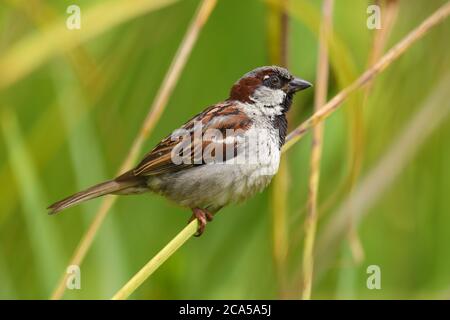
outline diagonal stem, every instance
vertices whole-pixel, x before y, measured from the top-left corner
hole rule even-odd
[[[175,237],[160,251],[156,257],[152,259],[123,287],[114,295],[113,300],[122,300],[126,299],[156,270],[177,250],[188,240],[197,232],[198,225],[198,221],[199,220],[195,219],[191,222]]]
[[[330,248],[341,239],[347,230],[347,222],[350,218],[357,225],[370,211],[378,199],[385,194],[408,164],[418,152],[428,137],[448,119],[450,112],[448,86],[450,75],[448,71],[440,80],[424,102],[422,107],[411,118],[390,145],[383,155],[372,168],[358,184],[357,188],[343,200],[340,206],[331,214],[331,218],[324,227],[319,239],[317,249],[317,257],[320,263],[320,269],[317,273],[322,273],[331,258]]]
[[[399,57],[417,41],[431,29],[447,18],[450,14],[450,2],[448,2],[436,11],[417,27],[413,30],[386,54],[372,67],[365,72],[353,83],[339,93],[312,116],[295,129],[288,137],[288,142],[284,147],[282,151],[286,151],[302,138],[309,129],[324,120],[337,110],[341,103],[347,99],[349,95],[369,82]],[[135,290],[184,243],[195,234],[196,230],[197,222],[194,220],[182,231],[162,250],[155,255],[146,265],[156,265],[150,269],[145,267],[139,271],[138,275],[130,279],[126,285],[113,297],[116,299],[128,297],[131,292],[127,291],[127,295],[123,295],[124,288],[132,288]]]
[[[335,96],[317,112],[290,133],[287,138],[287,142],[284,146],[283,151],[287,150],[300,140],[310,128],[329,117],[341,104],[349,95],[369,82],[380,73],[394,61],[398,58],[418,40],[428,32],[432,28],[447,18],[450,14],[450,2],[447,2],[436,11],[392,48],[375,64],[367,70],[356,80],[350,85]]]
[[[203,0],[200,5],[181,43],[161,86],[140,130],[132,145],[130,150],[119,171],[121,173],[131,168],[135,162],[143,144],[155,126],[166,106],[169,98],[177,82],[201,30],[209,17],[218,0]],[[92,244],[94,239],[108,212],[116,200],[116,197],[109,197],[104,199],[92,223],[80,242],[69,264],[70,265],[80,265],[83,261],[85,256]],[[66,272],[61,278],[51,298],[54,299],[60,299],[64,293],[66,286],[67,276]]]

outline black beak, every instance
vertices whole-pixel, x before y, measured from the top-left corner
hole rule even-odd
[[[298,78],[293,78],[288,84],[288,92],[293,93],[306,89],[312,86],[312,84],[305,80]]]

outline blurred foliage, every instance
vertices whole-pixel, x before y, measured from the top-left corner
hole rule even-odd
[[[166,1],[167,5],[155,11],[136,13],[128,19],[105,25],[103,32],[83,37],[83,14],[96,5],[102,8],[98,24],[109,19],[108,1],[37,1],[1,0],[0,5],[0,62],[23,39],[48,39],[50,32],[67,18],[66,7],[75,3],[81,7],[82,29],[57,33],[60,38],[72,32],[87,41],[69,47],[69,51],[55,49],[42,64],[0,90],[0,298],[48,298],[100,202],[96,200],[55,216],[47,216],[45,208],[49,203],[115,174],[141,124],[198,4],[197,0]],[[417,155],[362,222],[358,234],[366,257],[361,264],[354,263],[345,240],[329,265],[323,266],[313,289],[313,298],[448,298],[450,294],[450,198],[448,194],[450,187],[450,126],[448,120],[423,145]],[[321,212],[318,232],[347,192],[338,192],[351,172],[354,158],[364,159],[360,176],[370,171],[396,136],[444,75],[450,73],[450,22],[446,21],[429,33],[379,77],[360,116],[354,111],[360,101],[357,96],[347,102],[348,107],[326,121],[319,204],[338,193],[334,205]],[[277,298],[277,279],[272,261],[272,234],[269,200],[267,191],[244,204],[223,209],[201,238],[190,240],[132,296],[138,299],[178,298],[183,299]],[[187,119],[207,106],[226,98],[231,84],[245,72],[270,62],[266,20],[269,6],[261,0],[220,0],[201,34],[165,112],[143,150],[142,154]],[[81,268],[82,290],[67,290],[65,297],[75,299],[108,298],[185,225],[191,213],[156,195],[121,197],[107,218]],[[334,22],[335,35],[331,55],[330,98],[366,68],[374,31],[366,27],[368,1],[339,0],[335,3]],[[288,255],[290,291],[287,296],[296,297],[302,245],[304,209],[306,203],[310,144],[306,138],[286,154],[289,164],[289,238],[291,242]],[[290,68],[293,73],[314,82],[316,69],[317,37],[321,1],[290,0]],[[389,48],[446,1],[442,0],[400,1],[399,15],[388,43]],[[290,126],[298,124],[312,112],[313,90],[308,90],[295,97]],[[380,265],[382,272],[382,290],[368,290],[366,268],[372,264]],[[42,51],[38,40],[12,62],[20,66],[23,59],[33,60]],[[364,133],[363,148],[348,149]]]

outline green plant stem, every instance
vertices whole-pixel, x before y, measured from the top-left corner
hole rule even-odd
[[[422,23],[412,31],[386,54],[372,67],[365,72],[353,83],[339,93],[312,116],[295,129],[288,137],[287,143],[281,152],[285,152],[303,137],[310,128],[329,117],[348,97],[352,93],[370,81],[384,70],[388,66],[399,57],[418,40],[431,29],[447,18],[450,14],[450,1],[437,10]],[[149,265],[153,260],[152,268],[145,268],[140,271],[138,278],[134,277],[125,285],[129,288],[126,292],[128,296],[135,290],[160,266],[195,233],[196,227],[195,230],[192,222],[181,232],[161,251],[150,260]],[[116,294],[114,298],[126,297],[125,295],[121,295]],[[122,288],[118,293],[123,292]]]
[[[287,160],[284,156],[280,162],[277,175],[273,179],[271,191],[271,203],[273,243],[272,255],[277,283],[278,294],[280,298],[284,298],[287,292],[286,287],[286,275],[287,271],[286,264],[288,248],[288,230],[287,225],[289,170]],[[288,68],[289,60],[289,17],[286,11],[287,4],[291,0],[282,0],[283,6],[276,5],[272,3],[267,2],[268,8],[267,29],[269,48],[269,55],[271,63]]]
[[[179,248],[196,233],[198,226],[198,222],[196,219],[191,222],[159,252],[134,276],[113,296],[112,300],[121,300],[126,299],[153,273]]]
[[[369,214],[371,209],[379,198],[384,194],[417,153],[428,137],[447,121],[450,113],[448,86],[450,79],[450,72],[447,72],[437,83],[434,89],[425,100],[422,106],[403,127],[399,134],[391,140],[393,141],[383,155],[362,179],[354,190],[331,215],[325,226],[318,241],[317,252],[320,268],[319,273],[325,269],[331,256],[330,251],[339,240],[346,232],[348,228],[348,222],[351,218],[357,226],[364,217]]]
[[[316,113],[296,128],[288,135],[286,143],[283,148],[283,151],[286,151],[302,138],[310,128],[329,117],[351,94],[368,83],[379,74],[394,61],[398,58],[417,41],[425,35],[429,30],[443,21],[450,15],[450,3],[449,1],[437,10],[385,54],[378,62],[368,69],[356,80],[350,85],[336,95]]]
[[[133,142],[132,146],[127,156],[119,169],[119,174],[131,168],[138,156],[143,144],[153,130],[166,106],[169,98],[175,86],[191,52],[201,30],[209,17],[218,0],[203,0],[200,4],[196,13],[182,41],[151,107],[138,134]],[[116,200],[116,197],[105,197],[93,221],[85,234],[80,241],[73,255],[69,265],[80,265],[92,244],[95,237],[109,211]],[[66,288],[65,284],[69,274],[64,273],[52,295],[51,299],[60,299],[64,293]]]
[[[317,203],[319,184],[321,158],[323,143],[323,123],[320,123],[313,127],[313,132],[310,162],[310,169],[308,207],[305,223],[305,239],[303,255],[303,278],[302,299],[307,300],[311,299],[311,293],[313,277],[314,261],[313,253],[317,222],[318,218]],[[329,68],[327,38],[332,26],[332,15],[334,0],[325,0],[323,4],[323,16],[321,26],[319,41],[317,73],[317,84],[315,94],[315,111],[319,111],[326,102],[327,97]]]

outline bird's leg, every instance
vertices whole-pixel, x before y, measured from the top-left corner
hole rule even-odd
[[[204,231],[205,227],[207,223],[208,222],[213,220],[213,216],[208,210],[204,209],[196,208],[192,208],[193,213],[189,221],[190,222],[195,219],[197,219],[199,224],[198,227],[197,231],[195,235],[197,237],[201,236]]]

